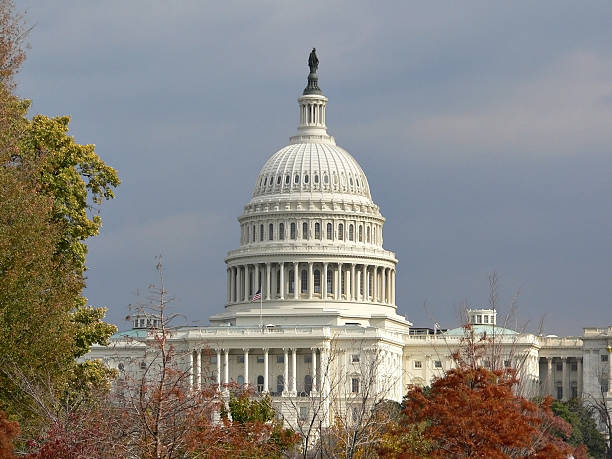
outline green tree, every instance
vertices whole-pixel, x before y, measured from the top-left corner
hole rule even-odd
[[[572,432],[570,438],[566,441],[571,445],[576,446],[583,444],[586,446],[589,456],[597,458],[605,456],[606,450],[606,444],[605,439],[601,433],[597,430],[597,426],[594,420],[593,413],[584,405],[580,399],[573,399],[566,402],[560,401],[553,402],[552,407],[553,413],[569,423],[572,427]]]

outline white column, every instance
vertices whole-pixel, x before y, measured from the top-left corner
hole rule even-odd
[[[270,300],[271,282],[271,263],[267,261],[266,266],[266,300]]]
[[[578,397],[582,397],[583,387],[583,376],[582,371],[583,373],[582,364],[582,359],[583,358],[579,357],[576,359],[577,363],[577,395]]]
[[[335,273],[335,290],[334,299],[339,300],[341,293],[341,281],[342,263],[338,263],[336,272]]]
[[[268,360],[269,356],[269,352],[268,348],[264,348],[264,379],[264,385],[263,392],[268,394],[269,390],[268,374],[269,370],[269,364]]]
[[[311,299],[313,298],[314,285],[313,264],[312,262],[308,262],[308,298]]]
[[[357,277],[356,282],[356,299],[359,301],[363,301],[363,296],[360,291],[360,287],[361,287],[363,281],[362,278],[361,271],[357,271],[356,273]]]
[[[373,300],[374,302],[378,302],[378,266],[374,266],[373,269]]]
[[[249,269],[248,265],[244,265],[244,303],[248,303],[250,299],[249,296]]]
[[[569,399],[568,394],[568,386],[567,365],[567,357],[563,357],[561,358],[562,362],[562,400],[567,400]]]
[[[284,298],[284,283],[285,285],[284,276],[284,264],[282,261],[280,264],[279,262],[280,268],[280,299],[283,300]]]
[[[316,392],[318,388],[317,381],[317,359],[316,361],[317,355],[316,348],[313,348],[312,351],[312,376],[311,374],[312,380],[312,391],[310,392]]]
[[[350,276],[350,271],[347,269],[344,274],[345,280],[345,290],[346,300],[349,301],[351,300],[351,282],[352,280]]]
[[[297,389],[296,390],[297,371],[296,350],[297,349],[293,348],[291,349],[292,353],[292,369],[291,388],[291,392],[296,395]]]
[[[328,282],[327,277],[328,263],[323,263],[322,284],[322,290],[321,288],[322,294],[322,299],[327,299],[327,284]]]
[[[202,372],[201,361],[201,355],[202,351],[203,350],[200,349],[196,350],[196,366],[195,364],[196,370],[196,389],[199,390],[201,389],[201,376]]]
[[[221,384],[221,352],[218,348],[216,353],[217,377],[217,381],[218,387],[220,390]]]
[[[351,266],[351,296],[353,300],[357,300],[357,296],[358,294],[357,290],[356,273],[356,267],[354,263],[352,263]]]
[[[387,303],[386,298],[386,268],[383,267],[381,270],[381,293],[380,295],[381,299],[381,303]]]
[[[362,300],[365,301],[363,302],[368,301],[368,285],[367,270],[367,266],[365,263],[362,268],[362,278],[361,280],[363,284],[363,296]]]
[[[248,387],[249,383],[249,364],[248,360],[249,354],[249,349],[248,348],[244,349],[243,348],[244,354],[244,378],[245,386]]]
[[[396,278],[395,280],[396,272],[394,268],[392,271],[392,304],[395,305],[396,303]]]
[[[235,301],[235,279],[234,268],[230,266],[230,296],[229,303],[234,303]]]
[[[288,350],[289,349],[285,348],[283,349],[284,353],[284,374],[283,393],[287,393],[289,389],[288,383],[289,385],[289,367],[288,354]]]
[[[258,262],[257,264],[256,262],[255,266],[253,284],[253,296],[261,286],[259,279],[260,277],[259,278],[260,271]]]
[[[195,378],[194,369],[194,363],[193,350],[191,350],[190,353],[189,369],[191,376],[190,374],[189,382],[190,390],[193,390],[194,384],[194,376]]]
[[[299,266],[298,262],[293,262],[294,268],[294,299],[298,299],[299,291],[298,278],[299,280],[298,271],[298,266]]]
[[[228,303],[228,305],[231,301],[231,268],[228,267],[226,270],[227,274],[227,288],[226,303]]]
[[[553,394],[553,388],[552,367],[552,357],[548,357],[547,360],[547,377],[548,395],[552,396]]]
[[[224,384],[228,385],[229,381],[229,349],[224,349]]]

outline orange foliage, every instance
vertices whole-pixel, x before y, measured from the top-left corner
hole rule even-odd
[[[4,412],[0,411],[0,459],[6,459],[14,457],[13,452],[13,446],[12,442],[15,437],[19,434],[19,423],[10,421],[6,417]]]

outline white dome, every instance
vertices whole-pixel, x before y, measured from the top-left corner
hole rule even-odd
[[[366,176],[356,160],[345,150],[331,143],[319,143],[311,142],[291,144],[283,148],[270,157],[261,170],[258,176],[253,197],[310,192],[325,194],[335,194],[355,195],[372,201]]]

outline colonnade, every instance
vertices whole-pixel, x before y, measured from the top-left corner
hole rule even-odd
[[[366,264],[348,263],[308,262],[269,262],[231,266],[227,268],[227,289],[226,300],[227,304],[249,302],[260,286],[263,300],[307,299],[342,300],[360,302],[369,302],[395,305],[395,269],[391,267]]]
[[[329,348],[306,348],[307,355],[303,353],[304,349],[290,348],[282,348],[273,353],[267,348],[260,348],[257,357],[263,355],[263,369],[259,367],[255,369],[259,379],[263,375],[263,382],[257,381],[256,386],[257,390],[264,393],[271,393],[275,395],[294,396],[298,395],[298,374],[297,355],[300,350],[300,356],[310,355],[310,366],[306,368],[302,367],[302,378],[310,375],[311,387],[300,387],[308,394],[316,394],[320,390],[329,391],[329,382],[327,377],[320,372],[317,367],[324,368],[326,363],[329,359]],[[216,375],[215,379],[219,390],[230,383],[230,351],[235,351],[236,349],[223,348],[214,350],[213,356],[216,354]],[[203,358],[210,356],[210,351],[199,349],[189,353],[189,364],[192,371],[189,383],[191,389],[202,389]],[[276,377],[282,376],[282,391],[278,390],[279,383],[278,379],[274,381],[270,378],[270,356],[276,357],[283,356],[283,374]],[[242,374],[245,385],[250,385],[249,368],[249,362],[250,348],[239,348],[239,354],[231,353],[232,358],[242,355]],[[277,390],[269,390],[275,386]]]
[[[571,363],[576,363],[576,395],[580,397],[583,391],[582,362],[582,358],[578,357],[574,358],[562,357],[544,357],[546,364],[546,373],[543,390],[543,395],[547,395],[564,400],[568,400],[573,397],[570,391],[570,377],[570,372],[567,366]],[[555,378],[553,372],[553,359],[557,364],[560,360],[561,366],[561,378]],[[558,392],[556,392],[556,387],[561,387],[561,397],[558,397]],[[555,386],[555,382],[560,383],[560,385]]]

